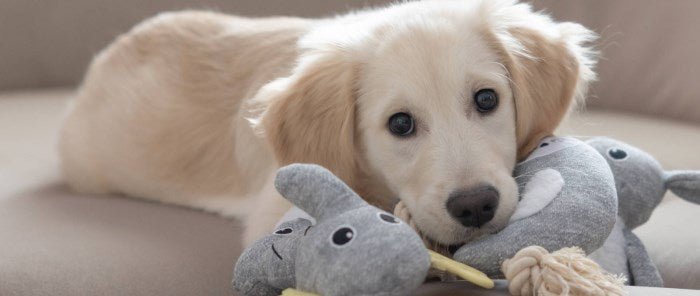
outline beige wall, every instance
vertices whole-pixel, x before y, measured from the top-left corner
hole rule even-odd
[[[668,117],[700,123],[700,0],[534,0],[536,6],[549,10],[559,19],[579,22],[601,34],[601,40],[598,47],[603,57],[598,68],[599,80],[593,87],[588,105],[592,107],[637,112],[655,116]]]
[[[231,13],[254,16],[283,15],[308,16],[308,17],[329,15],[349,9],[390,2],[386,0],[343,1],[339,0],[0,0],[0,89],[42,87],[72,85],[79,81],[91,56],[102,48],[118,34],[127,30],[137,22],[160,11],[194,8],[214,9]]]
[[[602,34],[599,47],[604,57],[599,67],[600,81],[594,84],[589,102],[591,107],[630,111],[700,122],[700,13],[700,0],[532,0],[538,8],[545,8],[561,20],[578,21]],[[370,4],[388,3],[388,0],[342,1],[338,0],[0,0],[0,89],[43,87],[73,85],[79,81],[91,56],[117,35],[141,20],[160,11],[190,8],[211,8],[227,12],[253,16],[276,15],[321,16],[340,12]]]

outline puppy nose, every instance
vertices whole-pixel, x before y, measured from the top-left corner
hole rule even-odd
[[[450,194],[449,198],[446,205],[448,211],[452,217],[466,227],[480,227],[493,219],[498,205],[499,195],[498,191],[492,186],[485,185],[466,190],[458,190]]]

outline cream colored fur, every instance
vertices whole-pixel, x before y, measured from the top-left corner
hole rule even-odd
[[[565,23],[560,25],[514,1],[449,0],[402,3],[320,20],[289,18],[248,19],[211,12],[186,11],[162,14],[143,22],[119,38],[94,59],[62,129],[60,149],[67,181],[78,191],[97,193],[117,193],[202,209],[246,220],[246,244],[268,232],[290,205],[273,190],[272,181],[277,167],[294,162],[310,162],[325,165],[372,203],[389,209],[398,197],[405,202],[419,228],[439,242],[448,244],[466,241],[505,227],[519,196],[511,172],[517,160],[528,153],[542,136],[550,135],[577,99],[584,96],[587,83],[594,78],[590,51],[581,45],[593,35],[581,26]],[[501,193],[496,218],[479,229],[465,228],[449,217],[444,205],[451,191],[490,183]],[[387,119],[396,112],[410,112],[417,120],[416,135],[401,140],[387,131]],[[485,87],[498,91],[500,106],[488,116],[476,112],[472,94]]]

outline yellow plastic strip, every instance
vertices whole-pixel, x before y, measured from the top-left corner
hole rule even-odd
[[[283,291],[281,295],[282,296],[319,296],[316,294],[305,292],[291,288],[289,288],[284,290]]]
[[[461,278],[484,288],[490,289],[494,287],[494,282],[483,273],[480,271],[462,263],[453,260],[449,258],[428,249],[431,260],[431,266],[436,269],[454,274]]]

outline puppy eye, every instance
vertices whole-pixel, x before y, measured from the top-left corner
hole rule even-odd
[[[389,118],[388,127],[391,133],[397,136],[402,137],[406,137],[411,135],[415,133],[415,126],[413,117],[409,114],[401,112],[403,113],[398,113],[394,114]]]
[[[474,101],[478,111],[481,113],[488,113],[496,109],[498,105],[498,97],[496,93],[493,89],[483,89],[476,92],[474,96]]]
[[[623,160],[627,158],[628,156],[628,154],[624,150],[617,148],[612,148],[608,151],[608,155],[612,158],[616,160]]]
[[[384,213],[378,213],[378,217],[382,220],[388,223],[395,224],[401,223],[399,222],[401,221],[397,218],[391,215]]]
[[[290,228],[283,228],[285,229],[280,229],[274,232],[275,234],[279,234],[283,235],[292,233],[293,230]]]
[[[342,227],[338,229],[332,234],[331,239],[332,243],[337,246],[342,246],[347,244],[352,241],[355,235],[354,230],[348,227]]]

